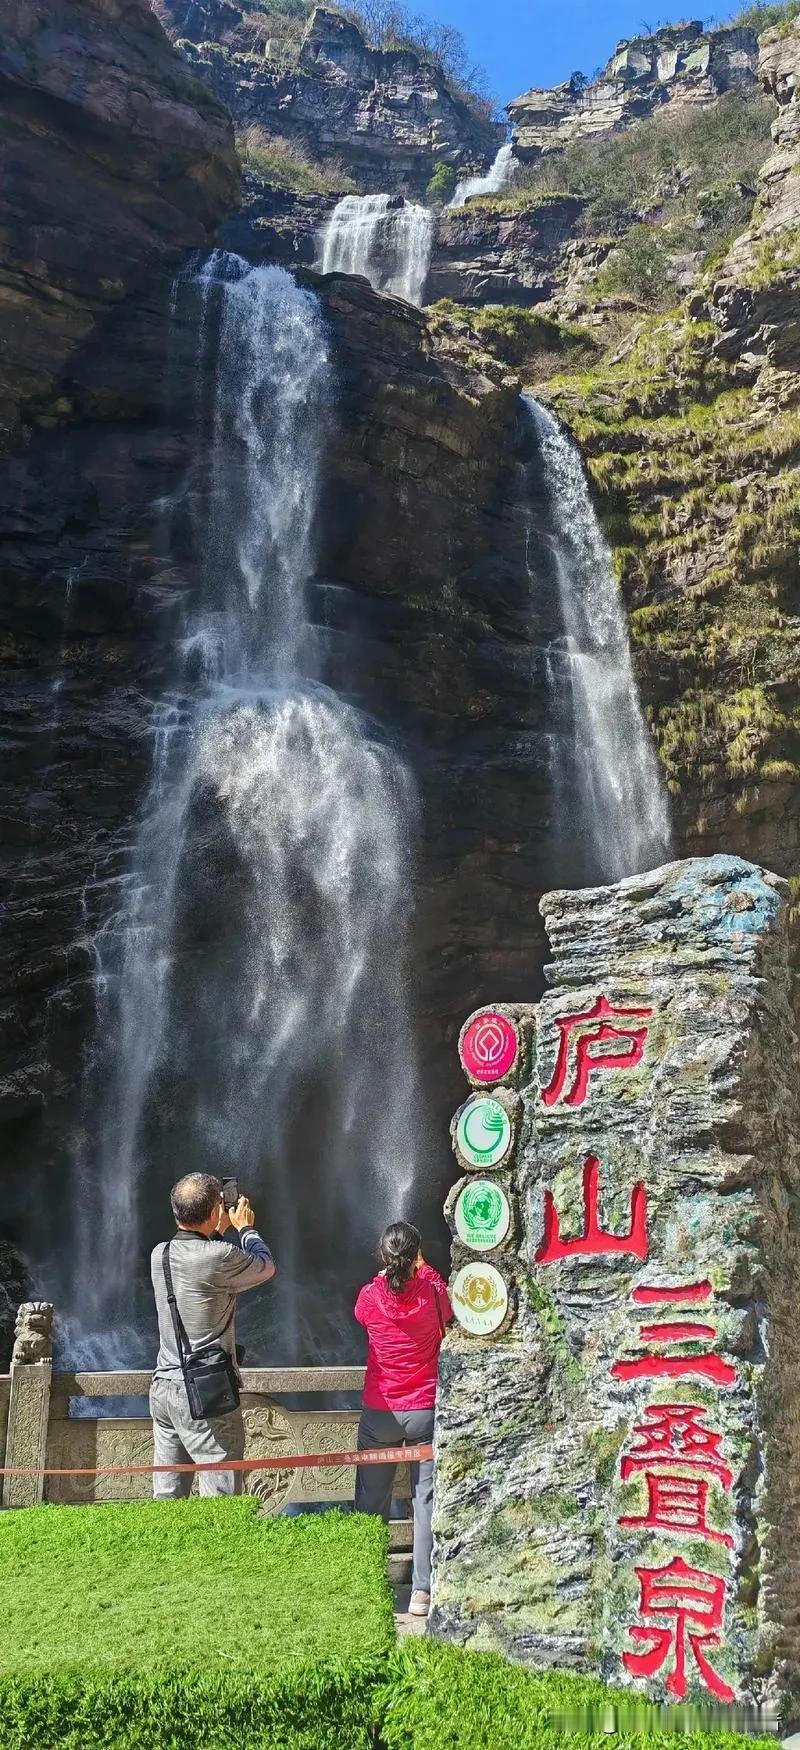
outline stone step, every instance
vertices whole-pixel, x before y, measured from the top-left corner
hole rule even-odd
[[[389,1534],[390,1550],[387,1566],[388,1579],[393,1588],[408,1587],[411,1581],[413,1520],[407,1519],[389,1521]]]

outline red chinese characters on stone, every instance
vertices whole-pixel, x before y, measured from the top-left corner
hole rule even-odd
[[[730,1488],[734,1474],[721,1455],[722,1434],[703,1425],[707,1411],[700,1405],[681,1403],[664,1403],[648,1406],[644,1411],[645,1420],[635,1425],[632,1431],[639,1444],[621,1459],[620,1474],[624,1482],[639,1470],[649,1470],[668,1465],[699,1471],[717,1478],[725,1489]]]
[[[631,1069],[641,1062],[649,1029],[647,1025],[613,1025],[617,1022],[647,1021],[654,1011],[651,1007],[621,1007],[611,1003],[601,994],[589,1009],[555,1018],[560,1035],[553,1076],[541,1095],[545,1105],[554,1106],[560,1102],[571,1107],[582,1106],[587,1096],[590,1074],[600,1070]],[[617,1042],[618,1049],[603,1049]],[[564,1092],[573,1063],[568,1089]]]
[[[708,1481],[699,1477],[664,1475],[648,1470],[645,1477],[648,1489],[648,1503],[645,1515],[624,1515],[617,1522],[624,1527],[656,1529],[696,1535],[733,1547],[733,1537],[709,1525],[707,1517]]]
[[[617,1521],[621,1526],[668,1530],[699,1535],[732,1547],[733,1538],[708,1524],[707,1509],[710,1476],[728,1490],[734,1478],[720,1451],[722,1434],[704,1425],[705,1410],[703,1406],[675,1403],[647,1406],[644,1422],[635,1425],[633,1433],[640,1443],[620,1461],[620,1477],[625,1482],[638,1471],[644,1471],[648,1492],[648,1505],[644,1515],[624,1515]]]
[[[681,1557],[677,1557],[662,1568],[635,1568],[640,1587],[639,1613],[652,1621],[632,1625],[628,1632],[634,1641],[651,1643],[645,1652],[623,1652],[624,1667],[634,1676],[651,1677],[661,1672],[670,1658],[673,1662],[665,1683],[668,1692],[679,1700],[687,1694],[687,1657],[690,1650],[700,1674],[711,1693],[723,1702],[734,1701],[734,1691],[720,1676],[706,1656],[706,1650],[719,1647],[724,1612],[726,1585],[722,1576],[692,1567]]]
[[[701,1377],[719,1386],[732,1386],[736,1379],[735,1366],[708,1348],[704,1352],[687,1355],[671,1355],[655,1352],[624,1361],[617,1360],[610,1371],[616,1379]],[[666,1345],[700,1340],[710,1343],[717,1337],[717,1328],[709,1323],[685,1320],[640,1325],[640,1337],[644,1343]],[[677,1300],[698,1301],[709,1298],[712,1292],[710,1282],[689,1284],[684,1288],[634,1289],[633,1299],[651,1305],[662,1301],[673,1305]]]
[[[583,1234],[567,1241],[561,1237],[560,1221],[552,1191],[546,1190],[544,1196],[543,1240],[535,1255],[535,1263],[544,1264],[576,1256],[594,1256],[619,1253],[630,1254],[643,1261],[647,1259],[649,1248],[647,1232],[647,1200],[644,1184],[640,1182],[633,1186],[630,1208],[630,1224],[627,1234],[616,1235],[601,1228],[599,1212],[599,1158],[592,1153],[585,1158],[583,1172],[583,1197],[584,1217]]]

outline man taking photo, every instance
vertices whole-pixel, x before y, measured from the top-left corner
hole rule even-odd
[[[210,1174],[192,1173],[179,1180],[171,1191],[171,1207],[178,1231],[168,1245],[157,1244],[151,1256],[151,1273],[158,1316],[160,1345],[150,1395],[156,1465],[241,1459],[244,1454],[244,1423],[239,1404],[222,1414],[193,1415],[186,1383],[192,1367],[206,1359],[220,1363],[234,1385],[233,1395],[238,1401],[235,1335],[236,1295],[268,1281],[276,1271],[269,1248],[257,1232],[252,1207],[243,1195],[232,1209],[225,1208],[221,1181]],[[203,1496],[241,1493],[241,1471],[199,1471],[199,1492]],[[191,1472],[163,1471],[153,1476],[154,1497],[176,1499],[189,1496],[193,1478]]]

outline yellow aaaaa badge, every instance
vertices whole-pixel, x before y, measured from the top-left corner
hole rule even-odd
[[[450,1290],[454,1312],[463,1329],[476,1336],[493,1334],[503,1323],[508,1313],[508,1289],[502,1274],[492,1264],[475,1261],[464,1265],[456,1274]]]

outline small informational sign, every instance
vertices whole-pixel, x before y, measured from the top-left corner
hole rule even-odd
[[[511,1209],[508,1197],[502,1187],[487,1179],[477,1178],[464,1186],[456,1201],[454,1216],[456,1232],[464,1244],[477,1251],[487,1251],[501,1244],[507,1237],[511,1224]]]
[[[455,1138],[458,1152],[466,1167],[485,1170],[498,1167],[507,1157],[512,1147],[513,1136],[510,1118],[503,1105],[491,1096],[483,1095],[470,1100],[463,1108],[457,1120]]]
[[[491,1264],[477,1260],[468,1263],[458,1270],[451,1285],[450,1294],[455,1315],[462,1328],[471,1335],[486,1336],[495,1333],[506,1319],[509,1311],[509,1299],[507,1285],[499,1270]]]
[[[466,1023],[459,1040],[459,1054],[465,1074],[473,1083],[490,1084],[503,1080],[515,1066],[519,1052],[519,1034],[513,1021],[499,1010],[488,1008],[475,1013]]]

